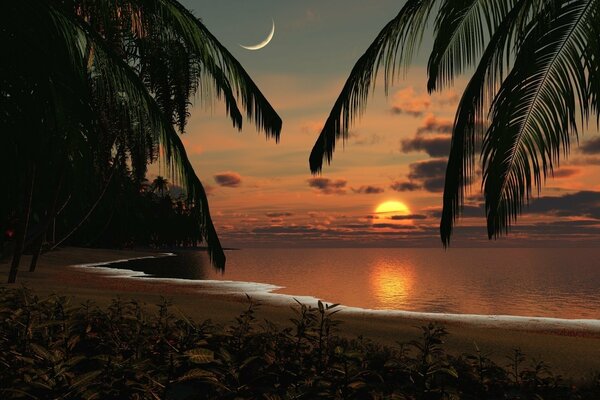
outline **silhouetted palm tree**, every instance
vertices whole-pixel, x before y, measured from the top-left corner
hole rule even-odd
[[[324,158],[330,163],[337,139],[346,137],[353,118],[364,109],[370,87],[374,84],[377,71],[383,66],[386,91],[398,71],[407,67],[425,32],[432,26],[434,31],[434,41],[428,64],[428,92],[440,90],[452,84],[455,77],[463,73],[474,71],[460,101],[455,118],[444,192],[444,206],[440,229],[443,245],[448,245],[455,221],[463,205],[465,188],[473,177],[475,151],[481,146],[483,181],[489,238],[494,238],[508,230],[530,198],[533,184],[540,190],[547,175],[552,173],[561,155],[566,156],[572,139],[594,113],[599,122],[600,75],[600,0],[408,0],[397,16],[387,24],[354,67],[315,144],[310,157],[310,168],[313,173],[320,172]]]
[[[168,190],[169,186],[168,180],[161,176],[157,176],[153,181],[152,186],[153,191],[157,191],[160,193],[161,197],[164,197],[164,194],[165,190]]]
[[[12,172],[9,184],[14,190],[2,197],[0,210],[3,218],[16,212],[20,217],[17,245],[9,280],[14,282],[21,252],[26,243],[33,197],[40,182],[46,182],[44,195],[51,199],[62,189],[56,182],[66,181],[64,192],[99,186],[91,178],[100,175],[107,186],[116,169],[123,171],[130,167],[139,180],[144,177],[147,164],[162,155],[172,179],[184,187],[215,267],[224,267],[225,258],[211,220],[205,192],[188,159],[174,124],[183,132],[189,113],[190,98],[196,94],[206,101],[216,96],[224,100],[233,125],[241,129],[243,116],[238,107],[238,99],[247,114],[268,137],[279,139],[281,120],[239,63],[216,39],[197,18],[175,0],[121,0],[116,2],[107,0],[32,0],[0,2],[0,42],[4,55],[0,62],[0,126],[5,142],[0,151],[0,167]],[[52,199],[44,203],[46,221],[52,220]]]

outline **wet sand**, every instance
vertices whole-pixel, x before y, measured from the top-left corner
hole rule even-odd
[[[560,325],[552,324],[529,323],[527,319],[486,321],[475,318],[464,318],[454,319],[443,316],[429,316],[407,313],[384,313],[345,309],[336,315],[342,322],[340,334],[350,337],[363,336],[386,345],[390,345],[415,339],[419,334],[417,327],[437,319],[443,322],[450,334],[446,348],[452,353],[474,352],[475,344],[501,366],[507,364],[507,357],[515,348],[519,348],[527,355],[549,363],[554,373],[573,378],[583,378],[600,371],[600,332],[595,323],[582,326],[575,324]],[[35,273],[28,273],[29,257],[24,257],[18,277],[16,287],[23,285],[32,289],[41,296],[55,294],[70,296],[75,304],[90,300],[100,306],[108,305],[113,298],[136,299],[146,304],[151,311],[164,297],[172,301],[177,311],[197,320],[210,319],[217,323],[226,324],[248,306],[245,296],[220,293],[208,284],[200,282],[181,283],[149,278],[145,279],[131,278],[121,271],[73,267],[81,264],[100,263],[133,258],[161,255],[145,251],[132,251],[68,248],[43,255]],[[254,297],[262,302],[257,317],[287,326],[292,315],[289,302],[276,295],[262,295],[258,293]],[[0,266],[0,282],[6,282],[8,264],[5,260]]]

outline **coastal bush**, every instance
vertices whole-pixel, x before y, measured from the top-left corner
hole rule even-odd
[[[109,307],[101,308],[89,303],[75,306],[64,296],[39,297],[29,290],[0,288],[0,398],[7,399],[278,399],[517,399],[600,399],[600,376],[576,385],[553,374],[547,363],[529,358],[518,349],[508,356],[506,365],[497,365],[478,347],[473,354],[454,356],[447,353],[443,343],[448,334],[444,327],[434,324],[420,327],[420,335],[410,342],[387,347],[361,337],[350,340],[337,335],[342,327],[334,318],[339,306],[318,303],[318,308],[300,304],[293,308],[290,326],[282,327],[255,317],[260,304],[248,297],[248,307],[226,327],[208,321],[198,322],[173,312],[177,309],[164,299],[153,314],[138,302],[115,299]]]

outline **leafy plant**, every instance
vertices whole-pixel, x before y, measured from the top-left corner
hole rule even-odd
[[[257,303],[248,297],[248,307],[227,327],[216,326],[209,321],[199,322],[173,312],[176,308],[165,298],[156,306],[156,312],[148,312],[149,306],[135,301],[116,299],[106,308],[100,308],[89,302],[74,307],[65,296],[52,296],[42,299],[29,290],[0,288],[0,398],[5,399],[278,399],[294,398],[303,399],[523,399],[597,399],[600,395],[600,374],[576,384],[554,376],[547,364],[537,360],[530,360],[520,351],[514,351],[505,370],[480,351],[456,357],[447,353],[443,344],[448,332],[441,326],[432,324],[419,328],[421,333],[418,339],[392,347],[383,346],[365,338],[348,339],[336,335],[344,329],[334,317],[340,308],[319,302],[316,307],[300,304],[295,307],[291,325],[279,326],[267,321],[260,323],[256,317]]]

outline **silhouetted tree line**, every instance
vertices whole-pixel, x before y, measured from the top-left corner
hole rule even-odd
[[[194,217],[194,204],[187,201],[184,193],[174,194],[158,183],[167,180],[159,176],[151,185],[145,180],[138,180],[125,172],[114,177],[105,195],[105,201],[102,201],[94,212],[69,239],[63,243],[80,246],[123,248],[138,246],[146,246],[158,248],[190,247],[199,245],[202,241],[202,234]],[[57,237],[62,237],[68,234],[84,210],[70,209],[57,226]]]
[[[87,193],[83,192],[61,198],[62,206],[58,213],[52,219],[49,230],[42,235],[42,251],[61,245],[120,248],[140,247],[166,248],[198,246],[202,241],[202,233],[195,219],[194,209],[195,205],[187,200],[184,192],[180,190],[174,193],[168,190],[167,180],[159,176],[150,184],[146,179],[138,180],[127,170],[116,172],[106,188],[100,187]],[[18,219],[16,215],[10,215],[1,225],[3,234],[0,240],[3,258],[11,255],[14,251],[16,226]],[[41,221],[46,217],[34,201],[30,219],[32,235],[42,228]],[[25,254],[35,254],[38,250],[36,243],[29,239],[24,249]]]

